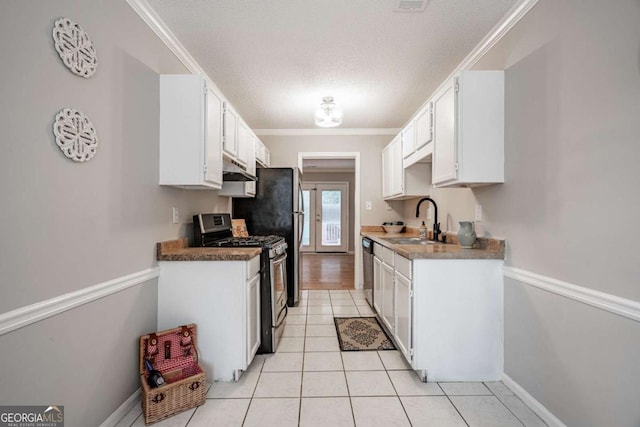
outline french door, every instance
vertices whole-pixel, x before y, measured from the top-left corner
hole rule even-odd
[[[349,210],[348,201],[348,183],[344,182],[326,183],[316,183],[308,182],[303,184],[303,198],[307,214],[304,219],[305,223],[301,249],[305,252],[348,252],[348,214]]]

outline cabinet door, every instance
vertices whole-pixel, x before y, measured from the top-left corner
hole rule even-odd
[[[382,320],[393,335],[394,331],[394,268],[384,263],[382,265]]]
[[[411,363],[410,349],[412,348],[411,341],[412,326],[411,323],[411,280],[396,271],[395,280],[395,332],[394,337],[399,349],[404,355],[407,360]]]
[[[416,143],[414,122],[412,121],[403,129],[401,133],[402,137],[402,147],[403,159],[409,156],[415,151],[416,147]]]
[[[237,126],[237,160],[241,165],[248,166],[251,148],[253,144],[252,133],[247,125],[239,118]]]
[[[223,152],[234,158],[237,158],[238,154],[237,127],[238,117],[234,110],[229,105],[225,103],[224,106],[224,137]]]
[[[223,104],[221,99],[210,89],[208,89],[206,99],[206,114],[207,118],[206,123],[206,135],[205,154],[206,158],[205,171],[205,181],[218,187],[222,186],[222,167],[223,163],[222,154],[222,146],[223,128],[222,124],[223,118]]]
[[[435,184],[457,178],[457,162],[456,143],[455,120],[455,89],[454,80],[450,80],[445,87],[434,96],[434,142],[433,165],[433,183]]]
[[[247,303],[247,361],[246,359],[247,366],[251,363],[260,345],[260,276],[258,273],[248,282]]]
[[[402,150],[402,137],[397,137],[392,143],[392,151],[391,166],[392,180],[391,195],[394,196],[403,194],[404,186],[404,174]]]
[[[432,127],[432,107],[433,103],[430,102],[424,109],[420,111],[416,117],[415,122],[415,134],[416,132],[415,149],[417,150],[421,148],[427,144],[432,141],[433,130]]]
[[[256,136],[250,131],[249,145],[248,149],[247,162],[247,172],[256,177],[256,168],[257,154],[256,150],[258,149],[260,142]],[[246,195],[249,196],[255,196],[256,192],[256,181],[250,181],[245,183]]]
[[[382,289],[382,263],[380,259],[374,256],[373,261],[373,307],[378,315],[382,316],[382,300],[383,296]]]
[[[382,154],[382,188],[383,198],[391,196],[392,181],[393,177],[392,172],[392,145],[390,144],[383,149]]]

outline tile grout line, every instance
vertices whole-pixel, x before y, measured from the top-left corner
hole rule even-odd
[[[499,396],[490,388],[483,382],[484,385],[491,391],[493,396],[495,396],[498,401],[519,421],[522,425],[526,427],[526,426],[525,422],[518,417],[515,413],[503,400],[500,396]],[[532,411],[534,415],[539,418],[536,413]],[[527,408],[529,407],[525,405]]]

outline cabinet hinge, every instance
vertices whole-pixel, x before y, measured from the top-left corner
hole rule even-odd
[[[454,169],[457,171],[459,168],[459,166],[457,162],[456,162],[454,166]]]
[[[206,173],[208,169],[206,164],[204,164],[203,167],[203,171]]]
[[[415,350],[411,349],[409,351],[410,358],[413,359],[414,355],[414,351]]]
[[[454,85],[454,90],[455,92],[459,92],[459,85],[457,81],[456,81]]]
[[[409,290],[409,297],[412,298],[414,297],[413,291],[411,290]]]

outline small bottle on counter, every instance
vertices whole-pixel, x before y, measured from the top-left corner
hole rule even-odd
[[[420,238],[426,239],[427,237],[427,229],[424,221],[423,220],[419,228],[419,232]]]

